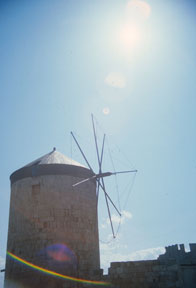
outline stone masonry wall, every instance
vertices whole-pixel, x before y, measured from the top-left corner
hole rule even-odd
[[[186,288],[196,288],[196,244],[190,244],[190,252],[185,252],[184,245],[180,245],[180,250],[177,245],[166,247],[166,253],[159,256],[158,260],[139,261],[117,262],[111,263],[109,270],[108,276],[106,277],[107,281],[112,282],[112,287],[119,288]]]
[[[149,261],[144,261],[124,262],[111,263],[111,267],[109,270],[109,277],[112,283],[115,287],[124,288],[130,287],[137,288],[152,288],[156,287],[163,288],[173,288],[182,287],[182,282],[179,276],[179,271],[178,266],[175,261],[171,262],[167,265],[161,264],[159,261],[153,260]]]
[[[16,182],[12,185],[10,208],[10,213],[9,228],[7,250],[12,253],[21,258],[40,267],[54,271],[59,273],[68,275],[80,278],[84,278],[92,274],[94,270],[100,270],[97,213],[97,201],[96,197],[95,184],[90,181],[73,189],[72,184],[78,182],[81,178],[76,178],[65,175],[44,176],[24,178]],[[5,287],[13,287],[13,283],[20,285],[20,288],[23,283],[25,288],[58,287],[75,287],[73,283],[65,285],[65,281],[54,279],[17,262],[8,256],[6,262]]]

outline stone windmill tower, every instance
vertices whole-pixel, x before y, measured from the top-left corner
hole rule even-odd
[[[26,261],[35,265],[70,277],[85,278],[89,279],[100,272],[99,242],[98,233],[97,205],[96,190],[96,181],[93,179],[74,188],[73,184],[86,178],[92,177],[93,173],[82,165],[58,152],[54,149],[49,153],[16,171],[10,176],[11,184],[11,194],[9,224],[7,251]],[[46,287],[79,287],[77,283],[52,277],[21,263],[8,255],[6,261],[5,287],[41,288]]]

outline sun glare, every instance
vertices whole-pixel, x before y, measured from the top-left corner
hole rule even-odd
[[[120,36],[119,34],[120,40],[120,41],[125,49],[129,49],[129,50],[136,47],[139,43],[141,39],[141,32],[139,28],[135,25],[131,24],[126,24],[128,25],[124,25],[120,31]]]
[[[151,12],[151,6],[147,2],[138,0],[133,0],[126,3],[125,12],[123,21],[116,31],[116,46],[119,50],[120,54],[124,55],[126,58],[131,60],[134,56],[140,49],[140,48],[144,47],[143,43],[147,37],[145,32],[147,28],[146,21],[150,16]]]

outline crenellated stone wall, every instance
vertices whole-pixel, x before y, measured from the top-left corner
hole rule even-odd
[[[119,262],[115,262],[111,263],[109,270],[108,276],[105,278],[112,283],[111,287],[120,288],[187,288],[196,288],[196,244],[190,244],[190,252],[185,252],[184,246],[182,243],[179,250],[177,245],[166,247],[166,251],[165,254],[159,256],[157,260],[137,261]]]

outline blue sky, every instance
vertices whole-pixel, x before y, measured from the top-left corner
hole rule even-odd
[[[171,244],[195,242],[196,162],[195,110],[196,68],[195,36],[196,8],[194,1],[112,1],[65,1],[61,0],[17,1],[0,1],[0,63],[1,130],[0,203],[1,219],[0,254],[4,259],[6,248],[10,190],[9,177],[12,172],[29,162],[50,151],[55,145],[59,151],[77,160],[83,161],[70,139],[70,131],[74,130],[95,168],[95,154],[93,142],[90,114],[94,114],[101,128],[100,134],[105,131],[111,144],[112,157],[119,159],[115,162],[115,170],[126,168],[137,168],[138,172],[126,208],[118,238],[108,245],[101,243],[102,267],[109,261],[131,258],[152,257],[164,247]],[[111,232],[109,228],[101,224],[107,223],[104,202],[100,197],[100,238],[106,239]],[[123,185],[132,183],[133,175],[118,179],[119,193],[124,189]],[[107,185],[108,192],[112,195],[114,182],[110,179]]]

